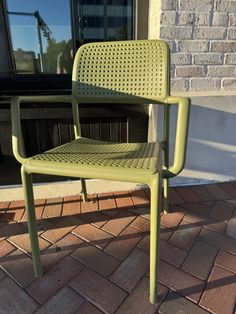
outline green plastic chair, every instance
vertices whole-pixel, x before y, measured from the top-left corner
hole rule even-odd
[[[177,175],[183,168],[185,160],[189,115],[190,102],[188,98],[170,96],[170,55],[168,46],[163,40],[142,40],[138,41],[122,41],[86,44],[79,49],[74,60],[72,80],[72,96],[40,96],[12,97],[12,139],[14,156],[22,164],[21,173],[28,220],[28,226],[31,243],[35,276],[39,278],[42,274],[35,216],[32,177],[33,173],[76,177],[81,178],[84,202],[87,198],[85,178],[90,178],[123,181],[147,184],[150,188],[151,195],[150,200],[150,302],[154,304],[157,300],[157,289],[159,254],[159,244],[161,201],[162,178],[164,178],[164,210],[168,212],[168,192],[169,178]],[[113,143],[94,140],[81,137],[79,118],[79,107],[80,103],[97,103],[99,111],[99,103],[108,103],[114,106],[118,106],[122,103],[129,104],[164,104],[164,140],[160,143]],[[74,125],[75,140],[27,159],[24,154],[20,118],[20,102],[63,102],[72,104]],[[178,114],[174,158],[173,165],[169,166],[169,122],[170,106],[173,104],[178,106]],[[162,163],[162,154],[165,158]]]

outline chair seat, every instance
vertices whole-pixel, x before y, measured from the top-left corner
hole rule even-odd
[[[51,164],[55,167],[55,162],[59,167],[61,163],[75,165],[78,167],[82,165],[83,169],[86,167],[104,168],[104,171],[110,169],[114,170],[114,168],[121,170],[123,169],[128,170],[140,170],[146,174],[152,174],[157,172],[159,167],[159,143],[114,143],[95,140],[84,138],[80,138],[73,141],[27,159],[30,164],[37,162]]]

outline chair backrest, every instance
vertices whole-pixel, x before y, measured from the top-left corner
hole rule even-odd
[[[72,94],[75,100],[80,103],[107,103],[112,102],[121,103],[152,103],[160,100],[164,100],[169,94],[169,47],[163,40],[134,40],[133,41],[99,42],[86,44],[80,47],[75,57],[73,68],[72,83]]]

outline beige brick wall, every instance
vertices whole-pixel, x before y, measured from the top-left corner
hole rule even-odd
[[[171,49],[172,63],[172,91],[198,92],[205,91],[215,91],[219,92],[230,91],[235,91],[236,83],[236,0],[150,0],[149,13],[149,38],[161,38],[165,40],[169,43]]]

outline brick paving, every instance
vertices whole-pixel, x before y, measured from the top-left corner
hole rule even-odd
[[[44,275],[39,279],[34,278],[30,247],[26,224],[24,201],[0,202],[0,313],[16,314],[21,313],[79,313],[83,314],[116,313],[139,314],[160,313],[164,314],[187,313],[198,314],[202,313],[229,314],[235,313],[236,285],[236,182],[222,183],[188,187],[179,187],[171,188],[171,212],[161,216],[160,247],[160,267],[158,301],[154,306],[149,303],[149,251],[150,237],[149,194],[148,190],[107,193],[89,196],[89,203],[83,203],[80,196],[68,196],[64,198],[41,199],[36,201],[36,212],[42,265]]]

